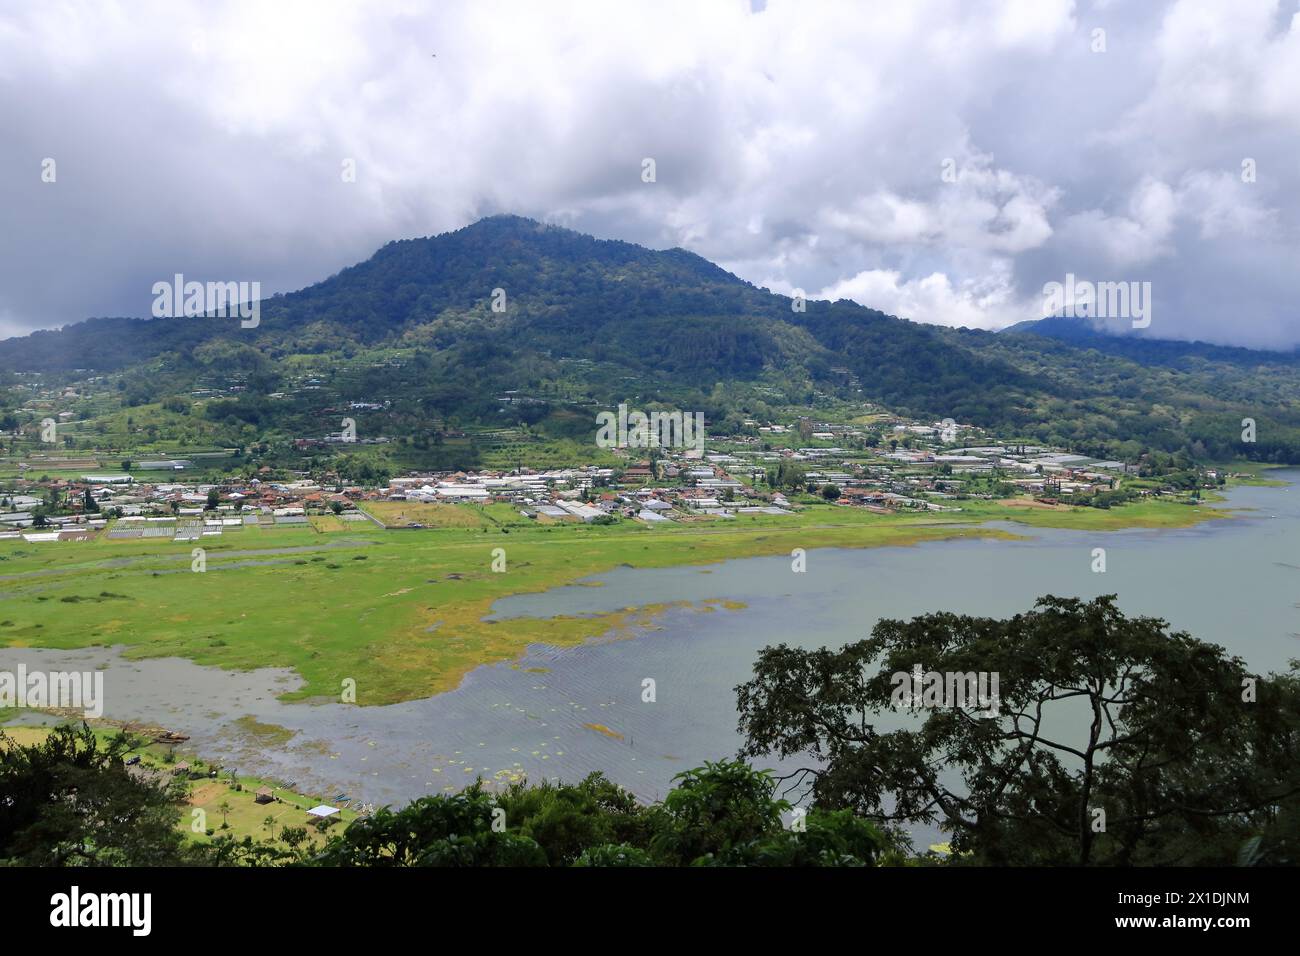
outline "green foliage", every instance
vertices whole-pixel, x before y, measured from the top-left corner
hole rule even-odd
[[[963,861],[988,865],[1067,864],[1152,865],[1228,864],[1251,834],[1268,833],[1279,858],[1294,858],[1296,817],[1300,804],[1300,680],[1295,673],[1257,678],[1238,659],[1149,617],[1125,618],[1110,595],[1089,602],[1045,596],[1032,612],[1001,620],[943,613],[877,623],[871,637],[836,650],[768,647],[759,656],[754,679],[738,688],[744,756],[815,754],[822,766],[810,772],[815,805],[885,820],[937,823],[952,833],[952,846]],[[917,663],[927,672],[972,676],[981,672],[1001,675],[995,714],[974,701],[951,701],[918,714],[919,728],[877,732],[871,715],[907,705],[899,692]]]
[[[385,809],[353,823],[310,860],[311,865],[408,866],[412,865],[634,867],[695,865],[712,866],[875,866],[886,848],[898,846],[872,824],[846,811],[809,811],[803,833],[783,829],[781,815],[790,804],[775,798],[772,774],[726,759],[685,772],[663,803],[641,808],[632,796],[596,773],[576,785],[515,783],[493,798],[477,783],[458,795],[421,798],[399,811]]]
[[[782,460],[775,469],[769,469],[767,475],[767,482],[770,487],[794,491],[804,488],[807,482],[805,468],[793,462]]]
[[[302,456],[291,450],[293,438],[316,438],[339,427],[331,403],[360,400],[388,403],[357,421],[363,434],[394,439],[391,467],[468,469],[497,451],[501,441],[451,436],[460,428],[517,432],[523,445],[592,454],[593,408],[634,399],[647,405],[705,411],[714,427],[736,430],[745,418],[769,416],[769,400],[808,409],[831,397],[872,402],[907,416],[956,420],[1101,457],[1136,461],[1149,451],[1182,452],[1199,459],[1300,462],[1300,356],[1108,336],[1068,341],[1043,336],[945,329],[904,321],[848,301],[808,303],[805,312],[683,250],[656,252],[511,217],[494,217],[445,236],[389,243],[367,260],[302,291],[264,301],[258,329],[233,330],[227,321],[99,319],[0,343],[0,368],[69,373],[93,360],[99,372],[115,375],[120,404],[140,411],[145,439],[170,442],[184,436],[238,446],[266,443],[273,466],[300,470]],[[187,396],[208,385],[240,389],[211,399],[191,415]],[[506,311],[492,312],[489,291],[506,290]],[[1258,422],[1256,442],[1240,437],[1245,416]],[[861,382],[852,392],[840,366]],[[321,382],[310,390],[295,389],[309,377]],[[505,391],[523,399],[503,405]]]
[[[643,840],[647,831],[647,824],[640,809],[631,796],[598,773],[593,773],[576,786],[556,786],[547,781],[533,787],[515,783],[498,797],[497,804],[505,813],[505,818],[520,834],[534,839],[543,847],[550,865],[565,865],[574,862],[590,846]]]
[[[802,833],[789,830],[774,830],[761,837],[732,847],[713,857],[697,862],[725,866],[814,867],[858,867],[874,865],[889,843],[876,825],[845,810],[826,812],[814,809],[807,813]]]
[[[0,865],[67,866],[153,866],[178,864],[182,858],[182,839],[175,825],[183,801],[180,786],[132,776],[122,759],[133,743],[122,733],[104,745],[84,723],[81,727],[59,726],[40,743],[22,746],[0,734],[0,856]]]
[[[372,815],[352,822],[342,835],[331,838],[326,847],[313,861],[316,865],[335,866],[534,866],[546,864],[546,855],[535,841],[519,834],[493,830],[494,801],[478,783],[457,795],[420,798],[400,810],[381,808]]]
[[[628,844],[603,844],[585,849],[573,864],[577,867],[649,867],[654,866],[653,860],[646,851]]]
[[[389,468],[376,464],[371,458],[358,455],[343,455],[334,464],[334,469],[343,480],[350,482],[357,482],[371,484],[383,484],[387,482],[392,474]]]
[[[786,801],[773,799],[776,784],[770,772],[755,770],[743,762],[723,760],[677,775],[678,786],[668,794],[662,805],[660,826],[651,843],[658,855],[679,864],[689,864],[712,854],[727,855],[741,846],[781,830],[781,813],[791,807]]]

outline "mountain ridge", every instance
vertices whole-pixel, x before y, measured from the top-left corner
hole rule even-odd
[[[156,319],[101,318],[0,343],[0,371],[38,371],[67,381],[85,377],[84,368],[113,379],[128,408],[239,382],[239,393],[205,407],[204,414],[280,436],[309,427],[313,410],[301,402],[289,414],[267,398],[308,368],[351,394],[385,394],[408,409],[400,428],[417,430],[419,417],[500,423],[499,392],[526,391],[541,396],[534,423],[576,435],[576,417],[566,405],[611,404],[630,398],[703,408],[733,420],[771,413],[770,394],[786,407],[812,408],[828,399],[871,402],[903,416],[954,419],[1110,457],[1141,454],[1144,448],[1300,461],[1300,368],[1269,353],[1206,352],[1210,347],[1136,345],[1103,337],[1073,343],[1040,334],[984,332],[919,324],[848,301],[808,300],[800,311],[789,297],[761,289],[686,249],[654,250],[516,216],[496,216],[438,236],[389,241],[369,257],[303,289],[262,300],[259,326],[243,330],[235,320],[212,318]],[[1268,422],[1256,447],[1243,448],[1236,436],[1244,415]],[[401,368],[376,378],[365,369],[381,360]]]
[[[1168,353],[1180,350],[1186,354],[1216,355],[1222,358],[1236,358],[1240,360],[1300,360],[1300,346],[1290,350],[1253,348],[1215,343],[1197,339],[1169,339],[1145,332],[1123,331],[1116,330],[1107,325],[1107,320],[1079,317],[1051,316],[1046,318],[1025,320],[997,330],[998,335],[1031,335],[1129,354],[1139,354],[1146,348],[1151,354]]]

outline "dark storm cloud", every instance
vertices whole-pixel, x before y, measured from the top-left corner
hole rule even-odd
[[[843,297],[923,321],[994,328],[1041,314],[1043,286],[1070,273],[1098,281],[1151,281],[1156,310],[1150,333],[1263,346],[1300,343],[1296,241],[1300,138],[1300,31],[1295,2],[1186,3],[934,2],[882,5],[741,1],[700,4],[191,4],[29,3],[0,12],[0,209],[0,335],[59,325],[93,315],[148,314],[152,283],[171,278],[260,281],[265,294],[315,282],[393,239],[447,231],[491,212],[511,211],[658,247],[685,246],[766,287]],[[656,160],[656,183],[641,181],[643,159]],[[57,161],[56,182],[41,181],[43,159]],[[344,162],[355,162],[356,182],[343,181]]]

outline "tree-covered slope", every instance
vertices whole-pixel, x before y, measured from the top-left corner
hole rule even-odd
[[[1108,454],[1134,455],[1147,448],[1276,461],[1300,461],[1300,366],[1275,355],[1207,346],[1141,346],[1083,335],[1069,341],[1041,334],[989,334],[907,322],[848,301],[807,303],[803,310],[683,249],[656,251],[504,215],[440,236],[388,243],[368,259],[304,290],[263,300],[256,329],[223,318],[99,319],[0,343],[0,371],[36,370],[74,380],[88,369],[115,379],[127,405],[149,403],[237,377],[241,394],[208,409],[208,414],[264,432],[289,434],[314,428],[310,395],[286,402],[267,401],[308,367],[332,379],[336,394],[391,401],[396,409],[387,433],[417,433],[431,417],[501,425],[499,391],[539,394],[542,400],[517,416],[524,422],[578,433],[591,423],[572,409],[623,400],[692,403],[717,419],[761,414],[753,388],[778,392],[792,405],[830,394],[866,399],[907,415],[963,421]],[[1241,418],[1259,420],[1259,443],[1242,445]]]

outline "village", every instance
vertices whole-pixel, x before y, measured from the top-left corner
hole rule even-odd
[[[869,427],[801,418],[788,424],[745,421],[745,433],[710,437],[704,448],[617,448],[618,464],[558,468],[410,473],[368,485],[343,482],[335,474],[283,473],[262,466],[257,476],[184,481],[197,462],[181,458],[137,462],[131,472],[91,470],[74,477],[30,476],[97,460],[32,458],[16,478],[0,483],[0,540],[47,542],[98,538],[198,541],[253,526],[314,528],[324,516],[334,524],[414,529],[425,527],[418,514],[389,504],[507,506],[522,517],[541,523],[611,523],[630,521],[651,525],[727,520],[742,515],[789,516],[810,505],[828,505],[883,513],[960,511],[964,500],[1020,497],[1045,505],[1099,502],[1138,470],[1133,466],[1040,446],[998,441],[974,427],[951,422],[884,421]],[[1223,479],[1210,469],[1199,477],[1207,488]],[[1133,496],[1161,495],[1159,486],[1140,488]]]

